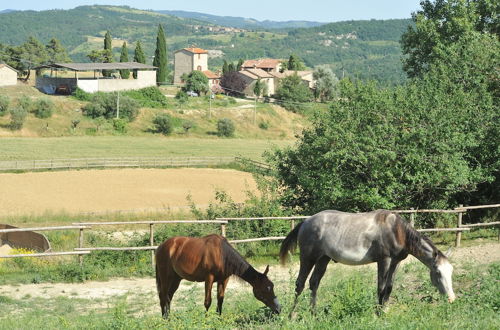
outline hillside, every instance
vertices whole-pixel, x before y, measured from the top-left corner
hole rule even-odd
[[[399,39],[412,20],[406,19],[337,22],[310,28],[232,33],[211,32],[208,28],[215,24],[189,18],[182,18],[150,11],[137,10],[127,7],[101,6],[83,6],[69,10],[29,11],[18,11],[1,14],[0,27],[0,43],[15,45],[23,43],[31,34],[45,43],[52,37],[58,38],[67,49],[74,61],[88,61],[86,55],[93,49],[102,49],[102,37],[106,31],[110,30],[115,41],[115,57],[118,61],[120,44],[126,40],[129,44],[129,51],[133,51],[133,45],[138,39],[143,43],[147,58],[151,59],[154,51],[158,23],[165,26],[171,62],[173,50],[193,45],[215,51],[208,63],[212,70],[219,69],[224,59],[235,62],[240,58],[246,59],[268,57],[287,59],[291,53],[295,53],[304,60],[307,66],[312,67],[322,64],[331,65],[339,77],[346,75],[353,78],[378,80],[382,85],[393,85],[401,83],[405,78],[400,62],[401,54]]]
[[[278,21],[266,20],[260,21],[252,18],[229,16],[220,16],[196,12],[175,10],[162,10],[156,12],[186,18],[190,18],[208,22],[218,25],[246,29],[274,29],[297,28],[302,28],[313,27],[325,24],[320,22],[295,20],[287,21]]]

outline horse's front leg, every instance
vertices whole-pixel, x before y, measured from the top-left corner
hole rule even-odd
[[[222,308],[224,297],[226,287],[229,280],[229,277],[225,279],[218,282],[217,291],[217,312],[218,312],[220,316],[222,312]]]
[[[378,279],[377,285],[378,283],[377,292],[379,305],[383,306],[384,302],[383,298],[385,295],[385,291],[387,276],[390,266],[391,262],[391,258],[386,258],[379,261],[378,262],[378,274],[377,281]]]
[[[206,279],[205,282],[205,298],[204,305],[206,309],[207,313],[211,304],[211,292],[214,281],[214,276],[210,274],[209,274]]]
[[[392,291],[395,274],[398,266],[401,260],[396,259],[392,259],[390,264],[389,269],[386,275],[385,286],[384,291],[382,297],[382,304],[384,304],[387,302]]]

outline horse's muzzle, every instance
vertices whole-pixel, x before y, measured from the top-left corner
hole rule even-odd
[[[274,298],[273,303],[273,307],[272,309],[274,313],[279,314],[281,311],[281,307],[279,303],[277,298]]]

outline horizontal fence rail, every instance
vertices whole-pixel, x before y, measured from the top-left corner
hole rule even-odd
[[[54,252],[10,255],[6,256],[0,256],[0,258],[33,257],[72,255],[78,255],[81,264],[83,261],[83,256],[95,251],[151,251],[151,262],[154,266],[154,253],[158,246],[154,244],[154,225],[183,224],[211,224],[220,225],[220,231],[222,236],[226,237],[226,226],[235,221],[264,221],[283,220],[290,221],[290,229],[294,229],[296,220],[303,220],[309,218],[309,216],[302,216],[277,217],[218,218],[214,220],[175,220],[121,221],[81,222],[76,222],[69,226],[44,227],[1,229],[0,233],[8,232],[29,231],[69,230],[74,229],[79,230],[78,245],[73,251],[65,252]],[[84,247],[84,230],[88,230],[98,226],[112,226],[115,225],[149,225],[150,242],[149,246],[123,247]],[[500,226],[500,221],[472,224],[462,224],[462,220],[463,214],[469,210],[491,208],[499,208],[500,204],[491,204],[493,205],[473,206],[460,206],[451,210],[427,209],[394,210],[391,212],[410,214],[410,222],[413,226],[416,214],[421,213],[453,213],[457,214],[457,227],[453,228],[433,228],[415,229],[420,232],[456,232],[457,237],[456,242],[456,246],[460,245],[460,236],[463,231],[470,231],[473,227],[490,226]],[[286,236],[274,236],[270,237],[260,237],[241,239],[233,238],[227,240],[234,244],[267,241],[283,240]]]
[[[217,157],[210,157],[179,157],[169,158],[147,157],[107,158],[93,158],[71,159],[28,160],[8,161],[0,161],[0,171],[13,171],[20,170],[20,171],[69,169],[102,168],[124,168],[139,167],[152,168],[175,167],[187,167],[214,166],[227,164],[236,161],[236,157],[229,156]]]

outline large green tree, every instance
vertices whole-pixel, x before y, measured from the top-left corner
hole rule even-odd
[[[287,77],[280,80],[279,85],[276,91],[275,95],[276,99],[280,100],[284,106],[286,108],[293,111],[300,111],[303,107],[303,103],[308,102],[312,100],[312,94],[309,88],[296,73],[292,75]]]
[[[184,91],[193,91],[199,94],[203,93],[207,93],[209,89],[208,80],[208,78],[200,71],[195,70],[190,73],[187,77],[185,81]]]
[[[153,65],[157,67],[156,75],[157,79],[157,83],[163,83],[167,81],[168,72],[167,63],[167,50],[166,39],[163,27],[160,23],[158,29],[156,44],[155,56],[154,58]]]
[[[129,61],[128,54],[128,50],[126,42],[124,42],[122,46],[120,58],[120,62],[127,62]],[[128,79],[130,76],[130,70],[120,70],[120,75],[122,79]]]
[[[321,102],[325,102],[333,100],[338,94],[337,87],[339,80],[328,65],[324,65],[316,67],[313,73],[313,77],[316,82],[314,88],[314,94],[315,98],[320,100]]]
[[[46,46],[47,51],[50,63],[64,63],[71,62],[71,60],[66,50],[62,45],[58,39],[54,38],[52,38]]]

